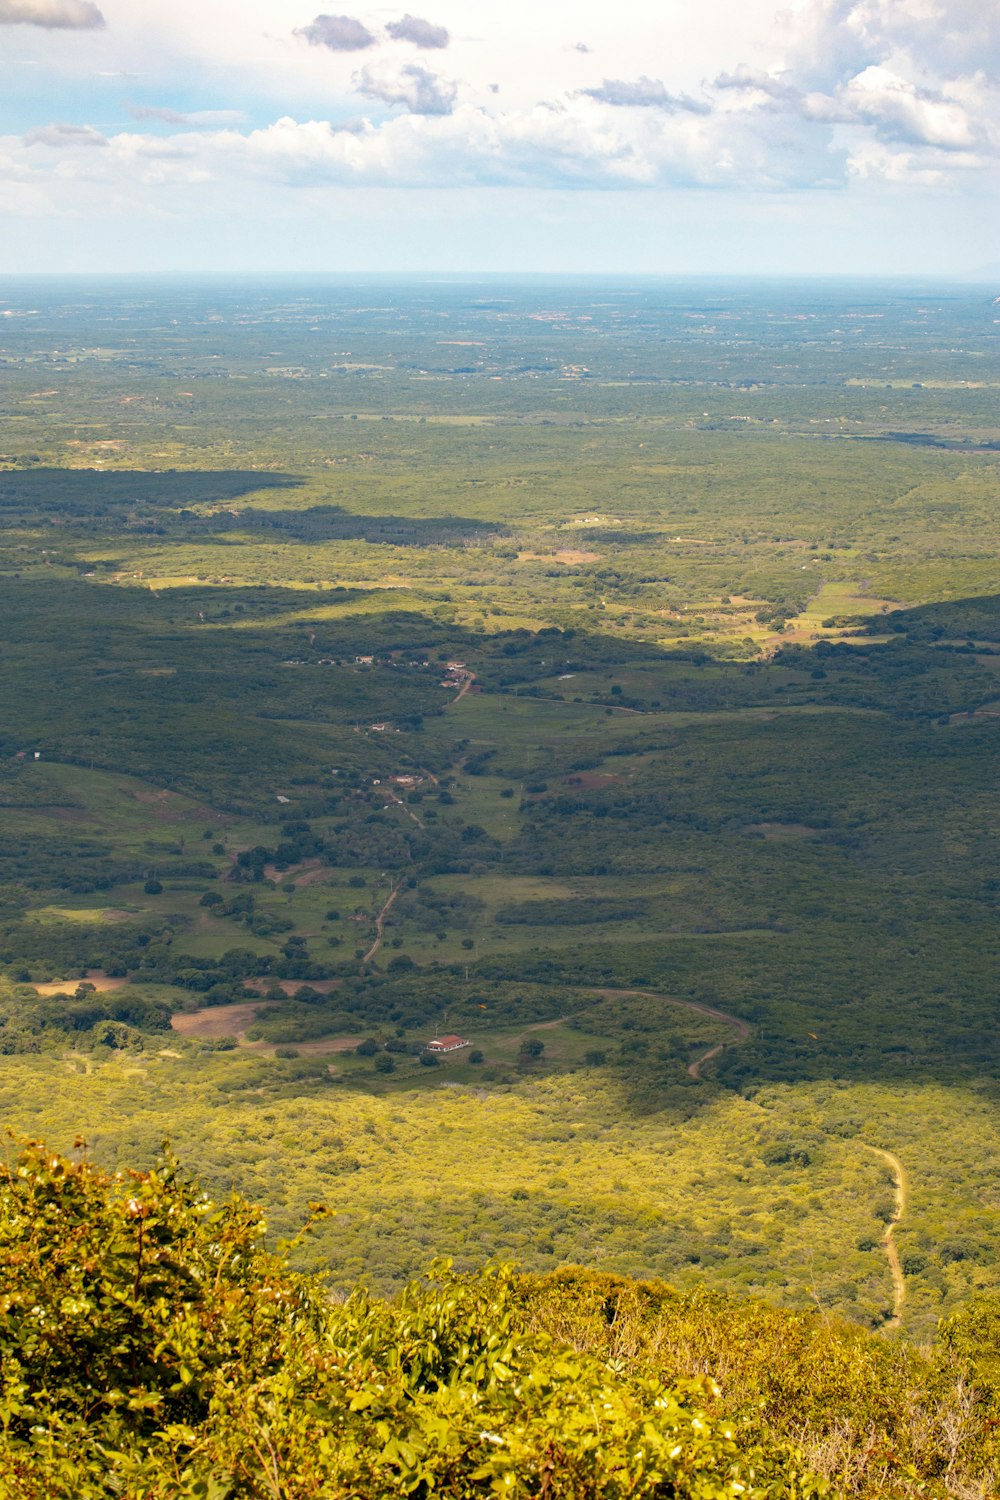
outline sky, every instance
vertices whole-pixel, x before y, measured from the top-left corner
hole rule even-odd
[[[385,272],[1000,276],[1000,0],[414,0],[416,12],[392,5],[317,11],[317,0],[0,0],[0,272],[301,274]]]

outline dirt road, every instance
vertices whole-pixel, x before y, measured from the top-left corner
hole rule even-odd
[[[906,1283],[894,1237],[896,1229],[905,1215],[908,1199],[908,1183],[904,1166],[893,1153],[861,1142],[866,1150],[883,1160],[889,1167],[893,1175],[895,1200],[894,1214],[886,1229],[882,1241],[893,1282],[893,1314],[883,1327],[888,1329],[898,1327],[902,1319],[902,1312],[906,1299]]]
[[[643,996],[662,1001],[667,1004],[703,1015],[731,1026],[736,1033],[734,1043],[747,1040],[753,1031],[751,1025],[743,1019],[704,1004],[684,1000],[648,989],[597,988],[591,991],[605,998],[620,996]],[[687,1066],[687,1072],[690,1077],[701,1080],[701,1067],[722,1053],[727,1044],[723,1042],[714,1045]]]
[[[895,1241],[895,1231],[904,1218],[908,1204],[908,1183],[906,1171],[900,1159],[887,1150],[861,1142],[863,1148],[883,1161],[892,1171],[895,1200],[893,1217],[887,1226],[881,1243],[885,1253],[893,1284],[893,1313],[883,1326],[886,1330],[898,1328],[901,1324],[907,1295],[905,1278]],[[748,1022],[715,1008],[645,989],[594,988],[588,991],[609,999],[618,996],[645,996],[722,1021],[734,1028],[734,1044],[747,1040],[753,1030]],[[687,1074],[698,1081],[702,1078],[701,1068],[724,1051],[726,1043],[716,1043],[687,1066]]]
[[[401,883],[395,886],[378,914],[376,921],[376,934],[374,942],[361,961],[362,966],[370,962],[379,950],[383,941],[385,919],[402,887]]]
[[[383,787],[382,791],[389,803],[397,806],[422,829],[425,827],[423,822],[402,800],[394,791],[387,787]]]

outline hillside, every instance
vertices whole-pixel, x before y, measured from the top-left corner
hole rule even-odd
[[[237,1197],[217,1205],[188,1183],[169,1159],[150,1172],[103,1173],[78,1153],[71,1160],[31,1145],[12,1158],[0,1182],[0,1349],[3,1389],[0,1483],[23,1500],[194,1497],[301,1500],[314,1496],[419,1496],[684,1497],[965,1496],[991,1494],[998,1391],[981,1375],[993,1351],[987,1328],[959,1319],[933,1351],[921,1355],[815,1313],[791,1314],[750,1302],[570,1269],[542,1278],[517,1277],[506,1267],[460,1276],[444,1261],[390,1304],[359,1290],[340,1302],[265,1248],[262,1212]],[[979,1309],[979,1320],[998,1317],[996,1301]]]

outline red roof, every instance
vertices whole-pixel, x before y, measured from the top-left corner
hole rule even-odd
[[[465,1039],[455,1034],[449,1034],[442,1037],[431,1040],[428,1044],[429,1047],[443,1047],[459,1045],[466,1045]]]

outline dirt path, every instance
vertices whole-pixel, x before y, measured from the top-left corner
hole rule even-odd
[[[397,806],[422,829],[425,827],[423,822],[402,800],[395,792],[388,788],[382,788],[384,794],[389,801]]]
[[[712,1060],[725,1050],[725,1043],[718,1043],[690,1063],[686,1070],[689,1076],[697,1080],[702,1079],[701,1069],[702,1065]]]
[[[362,966],[366,965],[378,952],[383,942],[385,919],[402,887],[402,881],[392,889],[387,900],[376,917],[376,934],[374,942],[361,961]]]
[[[908,1181],[906,1171],[900,1159],[889,1151],[861,1142],[863,1148],[883,1161],[892,1170],[895,1200],[893,1217],[887,1226],[882,1241],[893,1284],[893,1313],[883,1326],[885,1330],[900,1328],[907,1294],[904,1274],[895,1242],[895,1231],[905,1216],[908,1205]],[[588,991],[609,999],[618,996],[644,996],[704,1015],[730,1025],[736,1033],[732,1045],[747,1040],[753,1031],[748,1022],[716,1008],[645,989],[602,988],[592,988]],[[687,1073],[692,1079],[702,1080],[702,1067],[725,1051],[727,1043],[720,1041],[687,1065]],[[544,1023],[553,1026],[559,1022]]]
[[[896,1229],[905,1215],[908,1201],[908,1184],[905,1168],[899,1159],[891,1152],[861,1142],[866,1150],[878,1157],[888,1165],[893,1175],[895,1199],[894,1216],[887,1226],[882,1242],[891,1274],[893,1286],[893,1314],[883,1327],[887,1329],[900,1327],[902,1314],[906,1299],[906,1284],[894,1237]]]
[[[474,674],[468,673],[463,676],[461,685],[456,695],[452,701],[453,704],[459,702],[470,690],[475,680]]]
[[[641,989],[597,988],[591,992],[608,999],[617,996],[644,996],[703,1015],[731,1026],[736,1033],[735,1043],[747,1040],[753,1031],[751,1025],[742,1019],[720,1010],[700,1003],[684,1000],[651,990]],[[701,1067],[723,1052],[727,1044],[720,1041],[687,1065],[687,1074],[698,1081],[702,1078]]]

